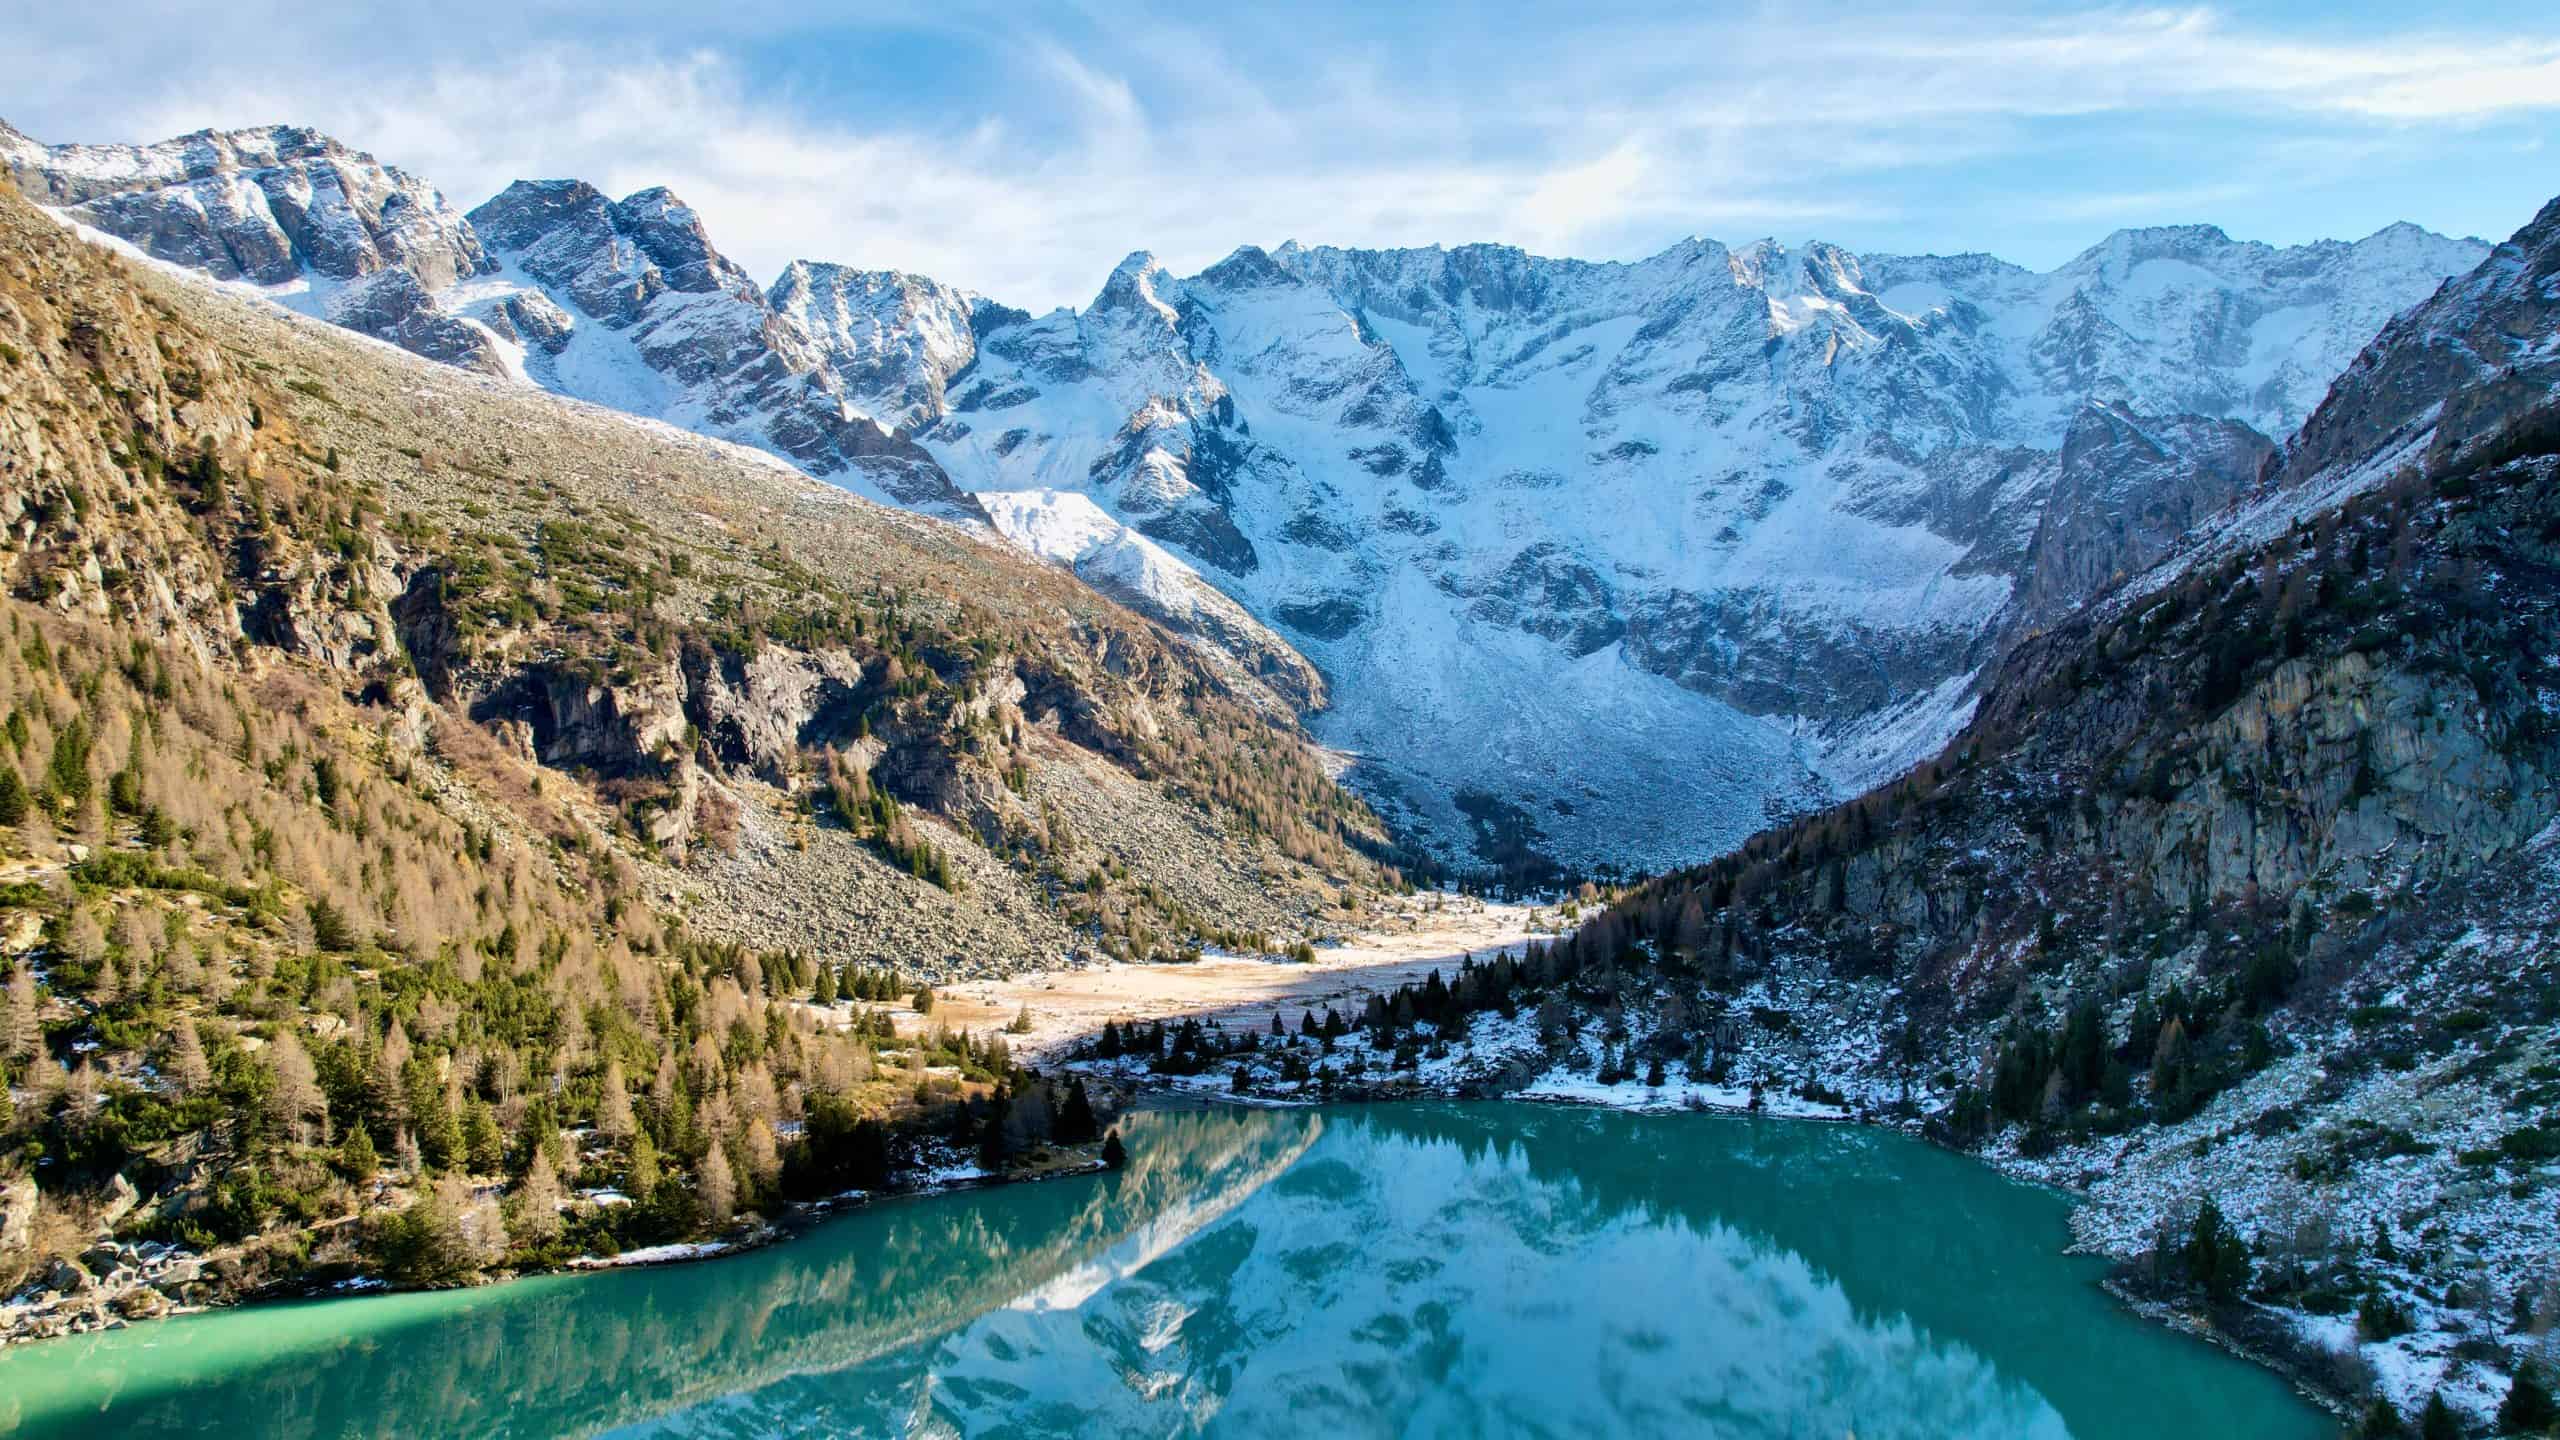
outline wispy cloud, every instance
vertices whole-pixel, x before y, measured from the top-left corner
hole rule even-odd
[[[1187,268],[1249,240],[1399,245],[1495,238],[1553,252],[1632,256],[1693,232],[1739,238],[1818,226],[1853,241],[2049,251],[2074,226],[2270,213],[2392,146],[2411,202],[2441,198],[2446,180],[2407,157],[2460,152],[2462,136],[2497,127],[2506,156],[2543,144],[2560,114],[2560,35],[2487,34],[2425,24],[2351,34],[2280,29],[2203,9],[1763,9],[1680,20],[1599,0],[1552,26],[1472,11],[1291,10],[1216,17],[1143,7],[958,11],[877,5],[823,33],[779,0],[742,0],[715,13],[651,0],[566,8],[460,0],[431,17],[327,14],[249,0],[216,28],[181,10],[115,0],[84,10],[35,6],[0,22],[0,43],[27,57],[10,118],[48,138],[135,138],[282,118],[317,125],[434,179],[467,206],[519,176],[578,175],[617,191],[665,182],[707,214],[717,241],[762,275],[801,255],[923,270],[1025,304],[1080,302],[1125,250],[1146,247]]]

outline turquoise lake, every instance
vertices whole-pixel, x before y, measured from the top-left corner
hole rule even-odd
[[[2124,1312],[2097,1287],[2101,1263],[2065,1255],[2067,1201],[1897,1135],[1851,1127],[1699,1114],[1639,1115],[1512,1103],[1442,1103],[1324,1109],[1167,1111],[1133,1115],[1125,1172],[876,1203],[780,1246],[701,1264],[541,1278],[473,1290],[254,1307],[0,1351],[0,1436],[1069,1436],[2014,1437],[2278,1439],[2335,1435],[2335,1426],[2268,1372]]]

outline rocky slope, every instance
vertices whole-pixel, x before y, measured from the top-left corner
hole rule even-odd
[[[1390,252],[1250,247],[1187,279],[1132,255],[1085,310],[1033,317],[921,277],[798,261],[764,293],[716,252],[694,214],[662,190],[615,201],[569,181],[520,183],[462,220],[494,270],[420,273],[424,310],[400,286],[349,313],[414,349],[442,322],[485,330],[498,361],[557,391],[767,448],[878,500],[982,520],[1262,679],[1360,763],[1353,776],[1441,852],[1538,874],[1541,858],[1661,866],[1716,852],[1778,815],[1881,781],[1931,751],[1964,720],[1980,666],[2232,499],[2366,338],[2483,249],[2397,225],[2361,241],[2276,249],[2195,227],[2123,232],[2046,275],[1980,256],[1905,257],[1693,241],[1631,266],[1547,259],[1496,246]],[[194,193],[157,182],[198,152],[262,154],[281,143],[248,131],[133,150],[114,214],[81,199],[80,217],[175,262],[223,271],[163,210],[194,214]],[[11,164],[63,201],[91,193],[92,151],[11,140]]]
[[[727,918],[767,917],[754,938],[930,968],[1054,960],[1097,907],[1061,898],[1098,866],[1114,872],[1094,893],[1119,924],[1146,915],[1154,946],[1214,927],[1298,934],[1380,877],[1384,839],[1258,683],[1238,682],[1074,581],[989,539],[872,506],[743,451],[371,353],[325,329],[277,324],[222,298],[164,289],[154,299],[284,378],[260,413],[294,423],[297,445],[379,491],[365,548],[351,561],[269,568],[252,596],[220,600],[246,582],[181,534],[159,552],[136,553],[153,506],[129,522],[22,541],[58,609],[108,618],[122,607],[201,652],[238,658],[270,645],[332,666],[350,693],[388,693],[422,730],[463,715],[526,760],[586,780],[609,825],[648,852],[719,877],[736,861],[701,835],[734,814],[745,853],[781,848],[788,862],[742,865]],[[893,875],[832,812],[834,784],[911,807],[967,878],[946,888]],[[134,442],[183,467],[208,443],[175,418]],[[76,463],[39,426],[24,462],[40,477]],[[806,877],[785,910],[759,909],[765,871]],[[88,454],[102,496],[124,451]]]

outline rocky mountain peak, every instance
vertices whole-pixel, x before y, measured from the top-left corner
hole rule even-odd
[[[950,378],[974,360],[980,331],[978,298],[922,276],[797,259],[786,266],[767,294],[770,307],[808,336],[850,402],[896,427],[928,424],[945,411],[945,388]]]
[[[2276,478],[2283,488],[2368,485],[2395,468],[2445,464],[2458,452],[2546,405],[2560,388],[2560,199],[2554,199],[2470,272],[2449,280],[2421,302],[2398,314],[2355,359],[2287,447]]]
[[[575,179],[518,180],[473,210],[468,218],[487,242],[511,249],[522,249],[574,216],[608,213],[610,201],[590,183]]]
[[[1257,246],[1243,245],[1201,273],[1199,280],[1214,288],[1229,291],[1249,289],[1259,286],[1297,284],[1297,277],[1274,260],[1271,254]]]
[[[665,187],[651,187],[629,196],[611,206],[612,222],[663,270],[670,289],[685,291],[725,290],[742,294],[758,293],[752,281],[736,266],[713,248],[698,213]]]
[[[1131,253],[1115,267],[1086,313],[1097,318],[1151,315],[1169,327],[1179,322],[1178,310],[1164,297],[1176,284],[1173,277],[1152,252],[1142,250]]]

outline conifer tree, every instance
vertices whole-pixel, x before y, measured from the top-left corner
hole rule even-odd
[[[361,1184],[370,1180],[381,1167],[379,1155],[366,1126],[360,1123],[352,1123],[347,1126],[338,1154],[338,1168],[350,1181]]]
[[[2441,1391],[2431,1393],[2427,1403],[2421,1413],[2419,1428],[2420,1440],[2463,1440],[2463,1426],[2459,1418],[2443,1398]]]
[[[0,1059],[22,1060],[35,1055],[41,1041],[40,1004],[34,967],[30,960],[22,958],[12,969],[6,993],[5,1010],[0,1012]]]
[[[2213,1197],[2201,1200],[2194,1225],[2183,1253],[2189,1277],[2211,1301],[2218,1303],[2238,1296],[2249,1284],[2250,1262],[2246,1245],[2224,1217]]]
[[[1091,1142],[1098,1129],[1098,1122],[1084,1080],[1080,1076],[1071,1080],[1056,1126],[1056,1133],[1060,1143],[1075,1144]]]
[[[1127,1161],[1127,1153],[1119,1132],[1115,1127],[1105,1135],[1100,1158],[1106,1166],[1113,1169],[1125,1168]]]
[[[657,1147],[645,1129],[633,1134],[626,1173],[628,1192],[636,1201],[645,1201],[654,1193],[663,1177]]]
[[[314,1133],[314,1117],[325,1116],[325,1105],[312,1061],[291,1030],[281,1030],[265,1050],[274,1085],[269,1095],[270,1114],[287,1139],[300,1144]]]
[[[2523,1435],[2538,1435],[2547,1432],[2560,1417],[2560,1406],[2555,1406],[2554,1395],[2532,1361],[2528,1360],[2519,1365],[2497,1413],[2497,1421],[2502,1432]]]
[[[979,1138],[979,1157],[982,1168],[991,1172],[1004,1168],[1009,1152],[1009,1141],[1006,1128],[1013,1102],[1009,1089],[1000,1085],[991,1096],[985,1112]]]
[[[468,1169],[474,1174],[493,1175],[502,1173],[504,1168],[504,1141],[488,1103],[475,1096],[466,1103],[462,1129],[462,1149]]]
[[[557,1175],[547,1159],[537,1156],[516,1188],[516,1211],[512,1228],[527,1244],[544,1245],[556,1238],[562,1228],[559,1211],[562,1195]]]

